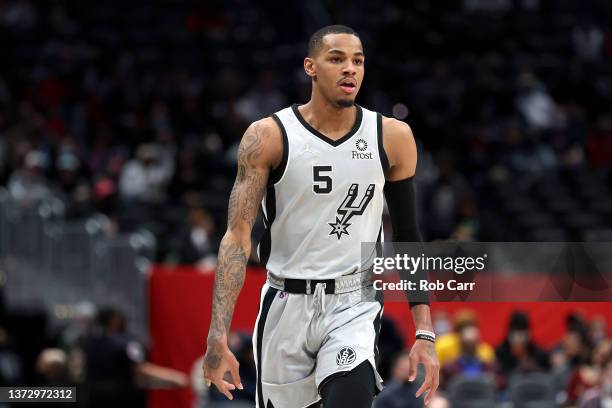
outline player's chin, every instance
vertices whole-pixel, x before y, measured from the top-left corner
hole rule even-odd
[[[354,106],[355,101],[354,98],[341,98],[336,100],[336,105],[342,108],[350,108],[350,107]]]

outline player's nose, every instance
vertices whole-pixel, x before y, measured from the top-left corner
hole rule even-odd
[[[351,61],[348,61],[343,68],[343,74],[346,75],[356,75],[356,68],[355,64]]]

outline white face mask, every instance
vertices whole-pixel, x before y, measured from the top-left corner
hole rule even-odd
[[[603,397],[601,401],[601,407],[604,408],[612,408],[612,397]]]

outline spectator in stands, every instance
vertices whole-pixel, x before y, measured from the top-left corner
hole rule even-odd
[[[216,264],[216,256],[218,245],[215,235],[215,228],[214,219],[203,208],[192,208],[189,214],[190,223],[189,230],[184,233],[181,240],[180,257],[180,262],[186,264],[197,264],[202,267],[211,271]]]
[[[158,144],[141,144],[136,151],[136,158],[130,161],[124,166],[120,176],[119,189],[121,195],[124,199],[149,204],[160,204],[165,197],[165,189],[168,183],[172,179],[174,169],[173,164],[169,162],[167,154],[163,153]]]
[[[451,332],[453,328],[452,323],[448,314],[445,310],[438,310],[434,312],[433,321],[434,331],[438,337],[446,334]]]
[[[605,369],[606,362],[612,358],[612,342],[609,340],[603,340],[596,346],[591,354],[590,362],[579,366],[574,369],[570,376],[567,387],[567,402],[574,405],[578,400],[580,396],[584,394],[586,390],[594,387],[600,382],[602,373]]]
[[[69,378],[68,365],[68,357],[63,350],[56,348],[48,348],[41,351],[36,362],[36,372],[41,376],[40,386],[67,386],[72,383]]]
[[[582,318],[575,314],[569,314],[566,320],[567,330],[562,340],[555,348],[550,356],[551,373],[555,384],[555,388],[561,397],[559,398],[569,400],[567,393],[567,386],[571,375],[574,370],[589,360],[589,349],[588,336],[586,326]]]
[[[68,356],[63,350],[56,348],[46,348],[39,353],[36,361],[35,370],[38,377],[35,385],[41,387],[58,387],[75,386],[75,381],[69,376],[68,361]],[[68,402],[60,402],[52,404],[60,408],[69,408],[74,406],[74,403]],[[77,388],[77,401],[80,399],[79,391]]]
[[[79,175],[80,166],[80,162],[77,156],[72,153],[63,153],[58,157],[56,166],[58,174],[58,179],[55,190],[58,196],[63,200],[66,210],[65,209],[66,218],[85,218],[93,213],[93,209],[91,193],[91,188],[87,180]]]
[[[484,342],[480,341],[479,336],[477,318],[473,311],[468,309],[464,309],[457,312],[455,316],[454,331],[450,333],[438,337],[436,341],[436,350],[441,366],[454,362],[463,354],[462,341],[467,340],[470,347],[472,347],[472,343],[476,340],[474,353],[475,357],[485,365],[492,365],[495,360],[495,351],[490,345]],[[463,340],[461,334],[464,328],[470,329],[466,334]]]
[[[501,372],[505,375],[510,375],[514,373],[521,373],[533,371],[540,371],[547,370],[549,366],[548,357],[547,353],[545,352],[535,344],[531,336],[529,317],[523,312],[519,311],[515,311],[510,318],[506,337],[502,344],[496,350],[496,356]]]
[[[606,320],[604,316],[598,315],[593,318],[590,323],[589,330],[589,336],[591,344],[596,345],[603,341],[607,339],[607,324]]]
[[[74,305],[74,315],[67,321],[65,326],[61,328],[57,338],[58,346],[67,353],[68,363],[68,369],[70,377],[77,382],[83,382],[85,375],[85,358],[83,349],[90,333],[96,317],[96,309],[94,304],[90,302],[84,301]]]
[[[93,408],[100,407],[106,408],[116,406],[144,407],[144,396],[137,388],[137,379],[158,381],[172,387],[184,387],[189,383],[186,375],[178,371],[153,364],[146,360],[145,351],[141,344],[126,333],[126,321],[124,315],[118,310],[106,308],[99,311],[97,319],[98,325],[86,343],[85,348],[87,372],[87,382],[89,393],[89,406]]]
[[[601,29],[591,21],[585,21],[574,27],[572,33],[572,37],[574,52],[580,59],[586,62],[591,62],[600,59],[603,54],[604,35]]]
[[[457,171],[451,154],[445,153],[438,156],[438,165],[439,171],[438,176],[434,183],[428,187],[428,191],[425,192],[426,212],[426,217],[429,221],[425,226],[427,233],[428,239],[448,239],[453,233],[457,227],[457,222],[474,216],[472,209],[469,205],[473,193],[466,179]],[[469,210],[465,213],[465,209]]]
[[[22,364],[20,359],[16,353],[10,348],[9,336],[8,332],[2,327],[0,327],[0,386],[12,386],[21,385],[20,382],[22,374]]]
[[[374,408],[419,408],[423,407],[423,396],[415,400],[414,396],[418,388],[418,384],[422,383],[422,377],[423,373],[420,369],[417,378],[414,382],[409,382],[410,368],[409,350],[404,350],[397,358],[394,363],[392,369],[392,378],[390,382],[386,384],[384,389],[376,398],[374,404]]]
[[[603,364],[601,377],[597,387],[585,392],[578,405],[578,408],[608,408],[612,407],[612,358],[608,358],[608,360]]]
[[[478,351],[479,345],[481,348],[480,332],[478,327],[475,322],[471,322],[460,326],[457,331],[460,352],[456,358],[446,363],[442,368],[441,383],[441,387],[445,387],[453,377],[458,375],[472,377],[480,377],[489,375],[493,376],[495,368],[492,361],[479,355]]]
[[[23,167],[12,174],[9,180],[8,188],[11,195],[21,206],[30,206],[49,195],[50,191],[48,184],[44,175],[44,170],[48,163],[48,159],[43,152],[32,150],[25,157]]]
[[[557,126],[562,122],[555,102],[541,82],[530,72],[525,72],[520,75],[518,86],[519,90],[516,101],[518,111],[522,114],[527,123],[528,127],[533,130],[542,130],[551,129]]]
[[[250,122],[258,120],[270,114],[270,112],[275,112],[286,106],[286,99],[284,94],[279,91],[275,85],[275,73],[268,69],[258,73],[257,79],[252,89],[237,102],[236,107],[237,112],[241,115],[246,122]]]

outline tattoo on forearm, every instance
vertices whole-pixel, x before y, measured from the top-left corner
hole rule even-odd
[[[243,242],[234,235],[226,234],[221,243],[219,253],[217,270],[215,276],[211,324],[209,332],[209,347],[213,346],[207,354],[206,361],[208,365],[213,368],[217,367],[221,360],[221,355],[216,343],[210,341],[221,337],[228,332],[236,301],[244,282],[245,270],[250,249],[245,247]],[[228,208],[228,229],[232,230],[239,226],[242,231],[246,230],[250,231],[254,223],[266,186],[269,171],[264,167],[256,164],[263,151],[261,125],[256,123],[246,131],[238,150],[238,170],[236,179],[230,196]]]
[[[244,248],[238,243],[229,243],[223,242],[221,245],[213,292],[213,300],[211,329],[211,334],[216,337],[221,335],[229,329],[232,314],[235,303],[244,281],[244,272],[247,260]]]

